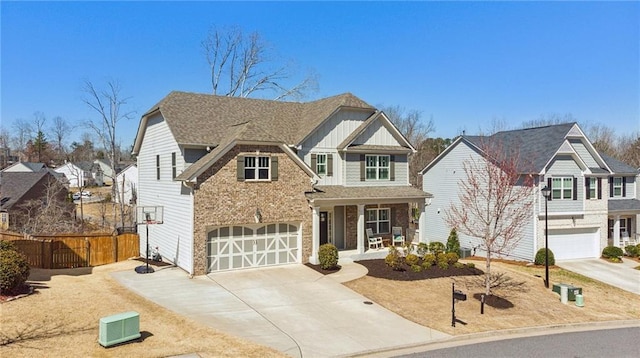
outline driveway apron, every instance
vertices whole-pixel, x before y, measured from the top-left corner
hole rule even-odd
[[[131,290],[177,313],[226,333],[274,348],[293,357],[327,357],[346,356],[365,352],[426,343],[430,341],[450,337],[446,334],[414,323],[374,303],[337,282],[329,276],[325,276],[301,264],[215,273],[190,279],[184,271],[174,268],[159,270],[152,274],[139,275],[132,271],[113,273],[113,277]]]
[[[571,260],[561,261],[556,261],[556,265],[562,268],[582,275],[611,285],[636,294],[640,294],[640,271],[633,268],[640,265],[632,260],[623,258],[623,263],[610,263],[600,259]]]

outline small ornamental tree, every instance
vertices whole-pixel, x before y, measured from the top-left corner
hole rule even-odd
[[[514,145],[504,146],[500,140],[494,137],[482,137],[473,143],[479,150],[479,154],[475,154],[462,163],[464,175],[458,184],[458,202],[452,204],[445,212],[445,218],[448,225],[471,237],[479,238],[480,248],[486,253],[485,288],[485,295],[491,295],[491,260],[493,256],[508,255],[516,246],[522,236],[524,227],[530,222],[533,208],[533,199],[537,191],[532,176],[525,173],[531,173],[529,162],[530,158],[520,158],[518,148]]]
[[[460,248],[460,244],[456,229],[452,228],[449,235],[446,246],[445,252],[448,253],[454,253],[459,255]]]

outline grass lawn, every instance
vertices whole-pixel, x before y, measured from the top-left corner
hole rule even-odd
[[[419,324],[453,335],[535,326],[542,326],[601,321],[640,319],[640,298],[634,294],[556,267],[550,268],[550,283],[567,283],[583,288],[585,307],[578,307],[571,301],[566,305],[562,304],[558,295],[550,289],[545,289],[543,283],[544,267],[526,266],[492,261],[492,272],[504,272],[516,282],[522,282],[522,287],[515,289],[496,290],[495,294],[513,305],[509,308],[496,308],[485,305],[484,314],[480,314],[480,303],[473,295],[485,292],[478,284],[483,276],[462,276],[427,279],[412,281],[400,281],[368,276],[346,283],[345,285],[392,311]],[[451,326],[451,295],[452,283],[460,290],[467,294],[467,301],[458,302],[455,308],[457,318],[467,324],[457,323],[455,328]],[[477,268],[484,270],[484,262],[475,260],[462,262],[474,262]]]
[[[33,295],[0,303],[0,357],[32,357],[37,356],[60,357],[159,357],[192,353],[198,353],[202,357],[283,357],[284,355],[270,348],[260,346],[242,339],[227,335],[173,313],[123,288],[110,277],[110,271],[131,270],[142,263],[138,261],[125,261],[100,267],[60,270],[50,270],[32,269],[29,283],[37,287]],[[140,328],[143,339],[105,349],[98,344],[99,318],[126,311],[137,311],[140,315]]]

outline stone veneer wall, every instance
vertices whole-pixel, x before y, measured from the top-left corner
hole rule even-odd
[[[312,214],[304,193],[312,189],[310,178],[290,157],[279,148],[274,146],[249,146],[241,145],[233,148],[198,178],[194,193],[194,270],[196,275],[206,274],[206,242],[208,233],[212,227],[230,225],[256,224],[254,216],[256,208],[260,209],[263,223],[289,222],[301,223],[302,237],[302,260],[306,263],[311,253],[312,237]],[[278,180],[266,182],[245,182],[237,180],[237,155],[256,155],[258,150],[260,155],[278,156]]]
[[[372,208],[391,208],[391,226],[401,226],[403,229],[403,233],[407,238],[407,230],[409,227],[409,203],[403,203],[401,204],[391,204],[371,205],[365,205],[365,210]],[[357,205],[346,206],[346,215],[345,246],[347,250],[357,249],[357,226],[358,218]],[[392,234],[381,235],[386,238],[390,238]],[[365,248],[369,247],[365,244]]]

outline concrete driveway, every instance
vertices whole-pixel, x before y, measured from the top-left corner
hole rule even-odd
[[[623,263],[610,263],[600,259],[569,260],[563,261],[556,261],[556,265],[562,268],[582,275],[611,285],[633,293],[640,294],[640,270],[633,269],[640,264],[632,260],[623,258]]]
[[[242,337],[257,343],[272,347],[294,357],[326,357],[345,356],[371,351],[424,343],[437,339],[446,339],[449,335],[411,322],[374,303],[367,304],[368,299],[345,287],[329,276],[325,276],[303,265],[289,265],[276,267],[217,273],[190,279],[185,272],[177,268],[159,270],[154,273],[141,275],[131,271],[113,273],[113,277],[131,290],[177,313],[231,335]]]

